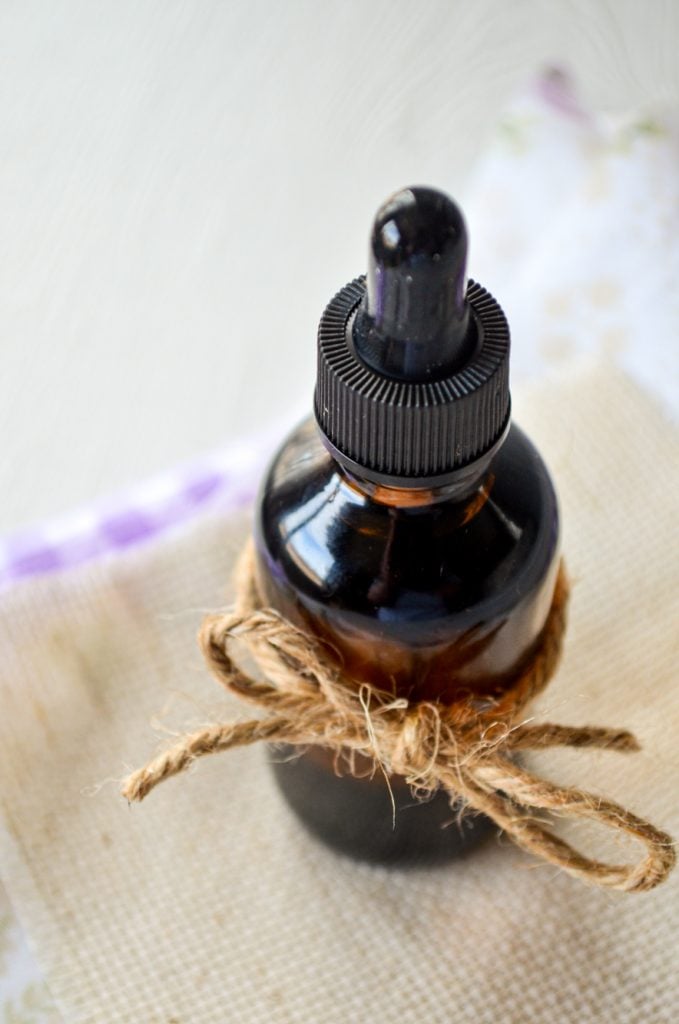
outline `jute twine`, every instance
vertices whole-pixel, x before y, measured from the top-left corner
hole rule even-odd
[[[630,892],[648,891],[666,879],[676,860],[672,837],[612,801],[577,788],[556,785],[519,765],[512,756],[515,752],[561,746],[632,752],[640,747],[629,731],[592,727],[574,727],[521,720],[526,706],[545,688],[559,662],[565,630],[569,587],[565,571],[561,565],[551,610],[531,660],[508,693],[482,710],[466,702],[450,706],[393,697],[365,683],[357,687],[344,680],[336,660],[314,638],[259,602],[254,575],[254,550],[251,542],[244,551],[236,571],[236,601],[232,610],[206,617],[198,638],[211,673],[227,689],[266,713],[262,717],[240,722],[218,723],[187,735],[126,779],[121,793],[130,801],[141,801],[159,783],[187,769],[199,757],[262,741],[306,746],[321,745],[351,759],[358,753],[371,760],[383,771],[388,783],[389,774],[402,775],[418,794],[427,794],[443,786],[456,808],[462,804],[491,818],[519,847],[585,881],[602,887]],[[588,819],[634,837],[646,847],[645,856],[635,864],[610,864],[587,857],[555,834],[539,816],[546,811],[563,818]],[[229,650],[233,638],[244,644],[264,679],[254,678],[236,664]]]

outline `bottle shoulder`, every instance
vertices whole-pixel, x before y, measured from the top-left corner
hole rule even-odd
[[[494,458],[479,489],[463,501],[446,500],[422,507],[397,507],[380,503],[360,489],[342,472],[321,443],[313,420],[307,420],[291,434],[274,458],[262,486],[256,514],[256,541],[263,574],[270,582],[270,600],[287,592],[309,608],[329,606],[364,619],[376,619],[389,630],[416,622],[455,618],[458,628],[501,615],[542,583],[554,562],[558,546],[559,522],[557,502],[550,476],[537,450],[518,427],[512,426],[506,440]]]

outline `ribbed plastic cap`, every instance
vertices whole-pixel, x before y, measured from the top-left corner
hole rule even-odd
[[[359,278],[344,287],[331,301],[321,317],[318,336],[318,371],[315,404],[316,419],[330,449],[338,460],[365,478],[390,486],[442,486],[460,470],[483,457],[501,441],[509,422],[509,328],[501,308],[494,298],[476,282],[466,280],[467,235],[463,217],[452,199],[433,189],[419,187],[402,190],[380,207],[373,226],[367,278]]]

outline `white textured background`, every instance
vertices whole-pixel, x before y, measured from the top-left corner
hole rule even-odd
[[[392,189],[414,181],[436,184],[463,198],[471,168],[510,93],[548,62],[571,68],[588,106],[614,111],[644,104],[655,109],[679,101],[679,3],[660,0],[541,0],[278,2],[237,2],[154,0],[1,1],[0,6],[0,436],[0,532],[32,523],[161,470],[273,417],[312,390],[316,318],[334,290],[364,268],[367,228],[375,207]]]

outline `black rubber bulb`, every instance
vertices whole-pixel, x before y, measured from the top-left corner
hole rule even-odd
[[[436,380],[453,374],[469,360],[476,346],[476,332],[466,299],[467,230],[461,211],[447,195],[428,187],[413,187],[399,191],[386,201],[376,215],[371,236],[366,293],[357,313],[353,330],[354,347],[360,358],[376,371],[388,377],[411,382]]]

